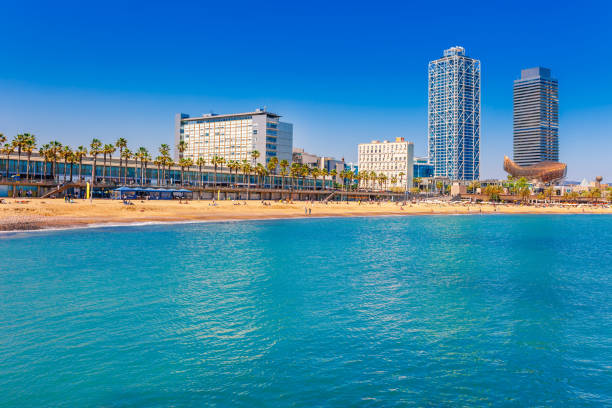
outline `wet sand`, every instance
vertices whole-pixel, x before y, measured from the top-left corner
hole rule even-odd
[[[415,204],[385,203],[331,202],[327,204],[318,202],[311,203],[305,202],[284,203],[278,202],[242,201],[218,201],[213,204],[211,201],[133,201],[133,205],[125,205],[122,201],[106,200],[76,200],[72,203],[67,203],[62,199],[5,199],[0,206],[0,231],[29,230],[74,227],[103,224],[121,224],[149,222],[210,221],[314,217],[372,216],[405,215],[466,214],[599,214],[612,214],[612,207],[599,205],[595,206],[587,205],[576,206],[554,205],[527,206],[523,205],[448,203],[419,202]],[[305,209],[310,209],[307,215]]]

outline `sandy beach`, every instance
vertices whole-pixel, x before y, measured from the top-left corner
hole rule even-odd
[[[23,230],[85,226],[95,224],[110,224],[154,222],[207,221],[317,217],[412,215],[461,214],[612,214],[612,209],[608,206],[578,206],[550,205],[532,206],[499,204],[435,203],[428,202],[408,203],[387,203],[331,202],[327,204],[319,202],[296,202],[292,203],[249,201],[191,201],[187,202],[171,201],[133,201],[133,205],[125,205],[122,201],[104,200],[91,201],[77,200],[70,204],[61,199],[24,200],[4,199],[0,206],[0,231]]]

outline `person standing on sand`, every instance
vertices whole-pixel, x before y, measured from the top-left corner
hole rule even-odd
[[[308,215],[311,215],[311,210],[313,209],[309,208],[308,213]]]

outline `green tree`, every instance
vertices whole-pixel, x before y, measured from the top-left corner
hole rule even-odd
[[[12,154],[15,148],[13,144],[11,143],[5,143],[3,147],[0,149],[2,154],[6,154],[6,168],[5,172],[7,180],[9,177],[9,166],[10,154]]]
[[[206,161],[203,157],[199,157],[196,162],[199,172],[199,183],[202,188],[203,185],[203,175],[202,168],[206,165]]]
[[[59,180],[59,177],[57,177],[57,161],[61,154],[62,146],[62,144],[58,141],[52,141],[49,143],[50,147],[49,154],[52,161],[52,172],[54,180]]]
[[[24,150],[28,144],[29,134],[25,133],[23,134],[19,134],[15,136],[12,143],[17,151],[18,158],[17,163],[17,169],[16,174],[20,176],[21,166],[21,156],[22,150]],[[17,189],[13,189],[14,192]]]
[[[179,159],[183,157],[183,155],[187,148],[187,143],[183,140],[181,140],[177,145],[177,150],[179,153]]]
[[[103,161],[103,173],[102,178],[103,182],[106,182],[106,165],[107,155],[112,159],[112,154],[116,149],[114,145],[110,144],[105,144],[103,148],[102,147]],[[111,167],[112,165],[112,160],[111,161]]]
[[[214,167],[214,184],[213,184],[216,189],[217,186],[217,173],[218,167],[222,166],[225,162],[225,160],[221,157],[215,155],[212,159],[211,163]]]
[[[124,163],[125,169],[124,167],[123,176],[123,184],[127,184],[128,169],[129,165],[129,161],[133,156],[133,154],[130,149],[126,147],[127,148],[124,148],[121,154],[125,162]]]
[[[278,158],[276,157],[272,157],[269,161],[267,165],[267,169],[270,175],[270,188],[274,188],[273,177],[273,176],[276,172],[279,162]]]
[[[485,195],[489,196],[490,201],[499,201],[500,199],[500,195],[501,195],[503,191],[502,187],[498,185],[490,184],[485,187],[484,192]]]
[[[282,180],[282,185],[281,189],[284,189],[285,179],[285,178],[288,173],[287,169],[289,166],[289,162],[286,160],[284,159],[280,161],[279,165],[281,170],[280,171],[281,176]]]
[[[63,182],[65,183],[67,179],[67,171],[68,163],[71,159],[73,152],[69,145],[67,145],[62,148],[61,153],[61,157],[63,158],[64,162],[64,173]]]
[[[253,150],[250,155],[251,155],[252,160],[252,164],[253,166],[255,165],[257,160],[260,156],[260,152],[256,150]]]
[[[96,180],[96,171],[97,159],[97,155],[101,153],[102,146],[102,142],[98,139],[94,138],[90,144],[90,155],[92,156],[93,160],[91,179],[91,190],[93,193],[93,185],[95,184]]]
[[[126,147],[127,149],[127,140],[124,138],[119,138],[115,143],[115,147],[119,149],[120,166],[119,167],[119,182],[121,182],[123,165],[122,167],[123,156],[123,152]]]
[[[23,150],[26,154],[27,158],[27,160],[26,179],[30,179],[31,156],[36,147],[36,140],[35,135],[27,133],[26,134],[28,137],[27,136],[27,140],[24,147],[23,146]]]

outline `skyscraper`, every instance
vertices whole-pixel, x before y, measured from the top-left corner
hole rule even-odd
[[[520,79],[514,81],[513,93],[514,135],[513,147],[514,151],[514,160],[518,165],[525,166],[545,161],[559,161],[558,128],[558,81],[552,78],[550,69],[539,67],[522,70]]]
[[[434,177],[447,177],[453,180],[470,180],[479,179],[480,111],[480,61],[466,56],[464,48],[456,46],[444,51],[444,57],[429,63],[428,133],[428,146],[430,162],[434,165]]]

